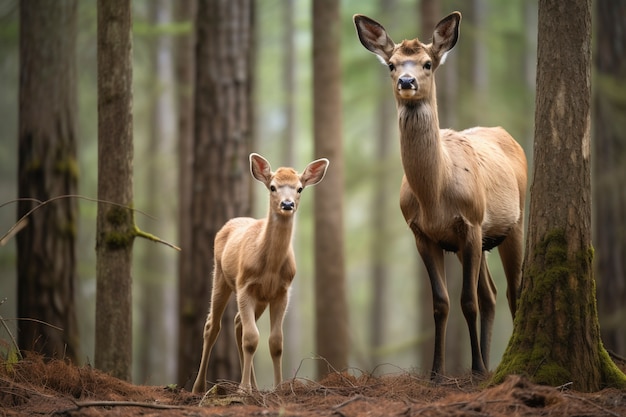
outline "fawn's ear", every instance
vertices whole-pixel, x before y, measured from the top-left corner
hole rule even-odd
[[[441,20],[436,26],[433,35],[431,49],[435,58],[439,63],[443,63],[446,54],[454,47],[458,40],[461,18],[461,13],[457,12],[453,12]]]
[[[387,63],[392,54],[395,47],[395,44],[389,36],[383,26],[374,20],[363,15],[355,14],[353,19],[359,39],[364,47],[378,56],[383,62]]]
[[[314,185],[320,182],[324,178],[329,162],[327,158],[323,158],[314,161],[308,164],[304,171],[300,176],[303,188],[309,185]]]
[[[260,155],[255,153],[251,153],[249,157],[250,163],[250,168],[252,176],[259,181],[266,185],[268,188],[272,177],[271,167],[268,161]]]

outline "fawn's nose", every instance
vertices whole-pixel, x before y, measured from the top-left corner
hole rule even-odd
[[[284,201],[282,202],[281,203],[281,209],[284,210],[289,211],[294,210],[295,206],[295,203],[292,201]]]
[[[416,80],[414,77],[410,76],[401,76],[398,80],[397,85],[398,89],[417,89],[417,85]]]

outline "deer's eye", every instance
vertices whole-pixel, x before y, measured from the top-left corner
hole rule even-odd
[[[427,61],[423,66],[424,69],[427,70],[431,70],[432,66],[432,65],[431,61]]]
[[[277,191],[276,190],[276,187],[273,185],[270,186],[270,191],[273,192]]]
[[[389,62],[388,65],[388,67],[390,71],[394,71],[395,69],[395,65],[393,63]]]
[[[299,187],[297,190],[298,193],[301,193],[303,191],[303,187]]]

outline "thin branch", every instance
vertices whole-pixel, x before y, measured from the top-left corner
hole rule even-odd
[[[0,315],[0,321],[6,332],[9,336],[17,354],[20,360],[24,359],[23,358],[23,357],[20,350],[18,345],[14,337],[14,336],[8,327],[4,319]],[[6,299],[6,298],[2,300],[2,304],[1,302],[0,305],[3,304]]]
[[[182,250],[179,247],[163,240],[156,236],[146,232],[144,232],[137,227],[135,227],[135,233],[136,237],[140,237],[157,243],[161,243],[176,250],[180,252]]]
[[[32,318],[7,318],[6,321],[30,321],[42,324],[50,327],[56,330],[60,331],[64,331],[64,329],[53,325],[44,321]]]
[[[9,229],[7,233],[0,238],[0,247],[5,245],[10,239],[27,225],[27,217],[40,208],[54,201],[67,198],[75,198],[97,203],[108,204],[128,209],[141,214],[151,219],[156,220],[154,217],[140,210],[121,204],[103,200],[86,197],[79,195],[62,195],[43,201],[33,198],[20,198],[0,204],[0,208],[8,204],[21,201],[30,201],[35,202],[38,204],[25,214]],[[180,248],[153,235],[139,230],[135,225],[135,235],[158,243],[161,243],[178,251],[182,251]]]
[[[599,405],[588,399],[574,395],[570,394],[563,394],[564,397],[569,398],[575,399],[593,406],[606,413],[612,416],[618,417],[621,415],[620,414],[612,412],[612,411],[605,408]]]
[[[155,409],[160,409],[179,410],[184,408],[183,406],[179,406],[160,404],[155,404],[139,402],[125,401],[88,401],[84,402],[74,402],[75,406],[74,408],[69,408],[62,411],[58,411],[54,414],[65,414],[72,411],[78,410],[82,408],[93,407],[137,407]]]

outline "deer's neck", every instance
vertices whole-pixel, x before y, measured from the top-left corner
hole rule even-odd
[[[446,178],[448,165],[447,156],[441,144],[436,100],[421,100],[417,102],[398,103],[398,113],[401,155],[403,166],[407,181],[420,202],[425,205],[436,204],[442,186]]]
[[[294,215],[287,217],[276,214],[270,211],[261,233],[259,236],[261,243],[262,251],[265,256],[266,268],[273,271],[278,271],[282,266],[286,258],[290,252],[294,218]]]

